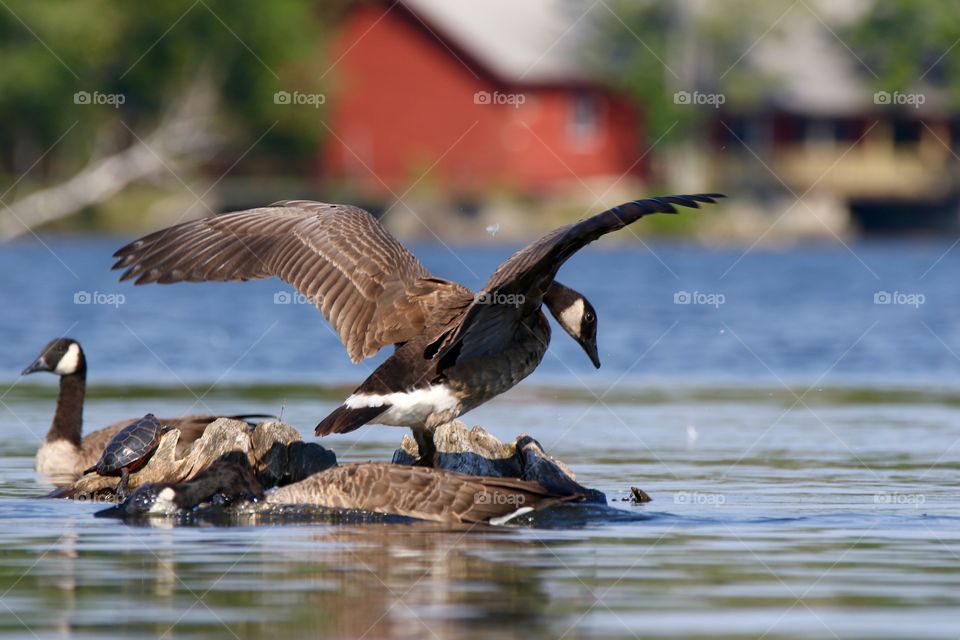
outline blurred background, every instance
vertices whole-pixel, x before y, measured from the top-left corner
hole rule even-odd
[[[178,386],[181,381],[324,382],[347,385],[363,377],[312,307],[276,280],[244,284],[136,288],[117,283],[110,255],[134,236],[188,219],[296,198],[361,204],[382,219],[436,273],[477,289],[510,252],[550,229],[633,198],[656,194],[719,191],[730,196],[720,205],[675,216],[653,216],[592,246],[565,266],[560,277],[590,296],[602,319],[600,345],[605,368],[596,373],[571,341],[558,339],[532,380],[551,385],[701,383],[811,381],[826,373],[846,383],[923,384],[960,379],[960,298],[954,285],[960,224],[960,8],[946,3],[917,8],[905,0],[636,1],[372,0],[346,2],[177,0],[148,8],[121,2],[9,2],[0,7],[0,257],[4,299],[13,301],[0,316],[0,368],[14,375],[47,339],[70,332],[90,347],[93,375]],[[306,335],[321,358],[302,358]]]
[[[957,230],[960,176],[957,171],[960,10],[950,2],[916,7],[906,0],[609,2],[587,3],[564,0],[457,2],[431,0],[240,3],[217,0],[174,0],[156,8],[118,2],[8,0],[0,14],[0,118],[0,239],[53,231],[139,232],[194,217],[297,197],[361,203],[379,215],[396,210],[387,223],[402,236],[525,239],[556,225],[642,194],[720,190],[733,196],[721,214],[651,219],[635,232],[691,235],[708,242],[778,244],[800,238],[846,239],[864,234],[951,233]]]

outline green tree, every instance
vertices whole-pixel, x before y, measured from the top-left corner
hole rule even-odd
[[[68,179],[95,159],[123,149],[144,137],[182,100],[187,87],[205,77],[217,101],[211,124],[228,143],[222,156],[227,165],[254,145],[255,149],[242,162],[276,173],[286,172],[314,154],[321,127],[322,108],[276,104],[274,94],[279,91],[321,93],[327,62],[324,49],[329,27],[346,3],[318,3],[305,0],[170,0],[158,3],[123,2],[119,0],[54,0],[47,2],[8,0],[0,8],[0,148],[0,193],[7,191],[6,202],[42,185]],[[120,97],[104,104],[83,104],[82,94]]]
[[[960,4],[953,2],[931,2],[919,3],[908,0],[884,0],[870,4],[869,10],[854,24],[845,30],[844,37],[876,77],[864,70],[865,77],[878,89],[906,91],[926,86],[941,89],[952,105],[960,104]]]
[[[635,97],[644,114],[644,129],[648,138],[655,140],[662,136],[665,145],[692,139],[703,139],[702,124],[716,118],[716,100],[723,100],[721,107],[728,109],[751,106],[760,100],[772,80],[755,69],[749,54],[758,39],[776,36],[775,30],[785,12],[790,11],[790,4],[782,0],[759,3],[749,0],[698,3],[651,0],[619,0],[609,3],[609,11],[601,22],[592,59],[594,68]],[[701,104],[683,103],[684,92],[723,96]]]

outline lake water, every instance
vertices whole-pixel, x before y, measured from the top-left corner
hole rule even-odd
[[[376,363],[352,365],[316,310],[289,297],[290,288],[278,281],[138,287],[117,283],[109,257],[122,238],[53,239],[0,246],[0,427],[0,635],[12,637],[559,638],[707,637],[714,638],[957,638],[960,634],[960,383],[960,250],[947,243],[881,243],[750,251],[653,243],[648,249],[607,244],[576,256],[561,272],[562,281],[586,293],[600,314],[601,371],[559,329],[540,369],[516,389],[465,416],[505,440],[526,431],[573,467],[582,483],[605,491],[616,512],[566,508],[532,526],[462,531],[412,525],[309,523],[251,526],[132,526],[91,517],[100,505],[36,498],[48,489],[32,472],[32,457],[52,415],[56,380],[51,376],[17,377],[50,338],[67,333],[85,345],[90,368],[86,422],[92,429],[126,416],[197,411],[279,412],[312,440],[312,428]],[[477,288],[509,249],[414,247],[431,271]],[[370,428],[324,440],[344,461],[387,460],[401,437],[400,429]],[[632,485],[646,489],[654,501],[638,507],[623,501]]]

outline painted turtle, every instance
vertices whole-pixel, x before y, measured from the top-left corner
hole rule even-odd
[[[148,414],[139,420],[121,430],[109,441],[97,463],[84,471],[84,474],[95,472],[103,476],[122,476],[115,493],[120,497],[127,495],[127,484],[130,472],[134,472],[143,467],[157,448],[162,435],[175,427],[161,425],[158,419],[152,414]]]

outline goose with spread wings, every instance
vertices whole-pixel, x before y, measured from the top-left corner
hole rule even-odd
[[[190,221],[148,235],[116,251],[114,269],[122,270],[121,281],[133,279],[135,284],[243,280],[275,276],[289,283],[316,305],[338,335],[355,363],[392,344],[396,350],[335,410],[317,425],[316,435],[350,432],[368,423],[411,427],[427,465],[433,456],[432,430],[515,386],[540,364],[552,332],[541,307],[545,306],[561,326],[583,349],[598,369],[597,313],[584,296],[554,279],[564,262],[584,246],[651,213],[677,213],[676,206],[696,208],[721,198],[721,193],[654,197],[629,202],[557,229],[513,255],[499,266],[480,293],[433,275],[368,212],[355,206],[286,200],[269,206]]]

